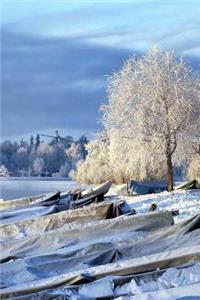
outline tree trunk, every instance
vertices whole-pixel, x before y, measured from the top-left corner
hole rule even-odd
[[[167,158],[167,178],[168,190],[169,192],[173,191],[173,173],[172,158],[170,154]]]

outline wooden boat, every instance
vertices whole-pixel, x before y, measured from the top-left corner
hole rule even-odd
[[[88,205],[94,202],[100,202],[104,200],[104,194],[106,194],[109,190],[112,184],[112,182],[110,181],[108,181],[103,184],[100,185],[93,189],[87,190],[89,191],[84,191],[80,196],[82,197],[78,198],[72,202],[71,203],[71,208],[77,208],[82,207],[86,205]]]
[[[0,202],[0,210],[3,210],[11,208],[15,208],[28,205],[31,204],[35,204],[47,202],[49,201],[58,199],[60,196],[60,192],[50,192],[50,193],[28,197],[27,197],[16,199],[6,201],[2,200]]]
[[[108,192],[112,184],[111,180],[106,182],[93,188],[88,189],[81,192],[81,199],[102,194],[104,195],[105,194]]]

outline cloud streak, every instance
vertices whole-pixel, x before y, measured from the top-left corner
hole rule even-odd
[[[3,133],[5,138],[11,134],[15,136],[21,132],[27,134],[37,131],[47,131],[52,128],[58,128],[70,132],[75,130],[79,133],[88,133],[97,130],[98,108],[101,102],[105,101],[105,74],[109,74],[112,69],[118,69],[121,65],[122,61],[130,55],[129,51],[117,49],[111,47],[97,46],[70,38],[49,38],[45,40],[44,38],[32,38],[7,32],[3,41],[4,46],[2,53],[3,60],[2,93],[3,97],[2,108],[3,113],[2,117]]]
[[[26,3],[4,2],[2,32],[2,116],[3,138],[21,137],[32,133],[59,129],[69,134],[89,133],[98,129],[97,120],[99,116],[98,111],[99,104],[106,101],[106,80],[104,75],[120,68],[124,60],[133,54],[140,55],[153,43],[157,43],[165,49],[174,50],[177,56],[182,55],[188,60],[195,69],[199,69],[200,57],[200,8],[199,1],[133,1],[128,1],[122,4],[117,1],[111,1],[101,4],[93,1],[83,5],[81,1],[75,1],[69,5],[64,2],[55,3],[45,0]]]

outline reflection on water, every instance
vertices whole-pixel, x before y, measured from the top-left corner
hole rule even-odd
[[[1,178],[0,181],[0,198],[7,199],[5,200],[12,199],[33,195],[42,194],[47,192],[58,191],[66,191],[75,188],[81,184],[78,184],[74,181],[65,180],[61,179],[42,179],[24,178],[20,179],[20,178],[13,179]]]

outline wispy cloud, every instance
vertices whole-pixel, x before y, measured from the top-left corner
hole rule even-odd
[[[4,137],[11,135],[16,135],[24,132],[26,134],[37,131],[46,130],[49,128],[59,128],[63,130],[89,133],[97,129],[98,108],[100,103],[105,101],[105,75],[115,68],[117,70],[121,65],[122,61],[131,54],[125,50],[102,46],[97,46],[73,39],[43,38],[32,38],[7,32],[3,41],[2,88],[2,109],[3,113],[2,115],[3,133]],[[24,45],[22,50],[20,45]]]
[[[71,2],[65,1],[56,2],[48,0],[36,1],[4,1],[2,17],[2,101],[3,132],[5,137],[27,134],[36,131],[60,128],[67,131],[88,133],[97,129],[98,107],[101,102],[106,101],[105,86],[106,82],[104,75],[120,68],[124,60],[133,54],[138,54],[145,51],[153,43],[158,43],[161,47],[172,50],[178,55],[185,56],[194,68],[199,68],[200,58],[200,4],[198,0],[188,1],[184,0],[166,1],[122,1],[112,0],[103,2],[93,1],[75,1]]]

